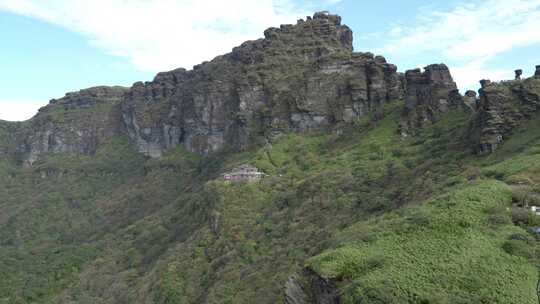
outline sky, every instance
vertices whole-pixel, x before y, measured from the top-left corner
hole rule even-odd
[[[525,75],[532,75],[535,65],[540,64],[540,0],[448,0],[444,1],[420,0],[190,0],[0,0],[0,119],[14,121],[27,120],[51,99],[63,97],[65,93],[98,85],[119,85],[128,86],[137,81],[150,81],[157,72],[183,67],[189,69],[194,65],[228,52],[243,41],[261,38],[266,28],[291,23],[316,11],[327,10],[343,17],[343,23],[351,27],[354,33],[354,51],[369,51],[384,56],[401,71],[424,66],[433,63],[447,63],[462,93],[468,89],[476,90],[480,79],[500,80],[513,78],[515,69],[522,68]]]

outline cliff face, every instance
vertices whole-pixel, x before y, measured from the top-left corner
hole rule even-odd
[[[443,64],[434,64],[426,67],[424,73],[419,69],[410,70],[405,73],[405,83],[406,89],[405,104],[402,121],[400,125],[400,131],[402,135],[414,134],[419,129],[426,125],[438,121],[442,116],[453,108],[463,104],[463,99],[460,94],[447,66]]]
[[[341,17],[319,12],[306,20],[299,20],[296,25],[284,25],[266,30],[264,39],[246,42],[229,53],[197,66],[191,71],[180,69],[158,74],[152,82],[137,82],[130,89],[115,87],[98,87],[67,94],[63,99],[54,100],[30,121],[25,122],[17,133],[16,151],[30,164],[42,153],[69,152],[91,154],[99,144],[114,135],[128,135],[140,152],[156,158],[173,146],[183,144],[189,151],[205,154],[225,149],[242,150],[250,144],[265,142],[288,130],[304,131],[337,127],[343,123],[350,123],[368,114],[382,115],[382,105],[403,96],[402,87],[396,66],[386,63],[385,58],[367,53],[352,53],[352,32],[347,26],[341,25]]]
[[[182,144],[190,151],[204,154],[225,149],[241,150],[251,143],[269,139],[287,130],[303,131],[331,127],[343,122],[351,122],[369,113],[380,112],[384,103],[402,97],[402,92],[398,74],[395,66],[387,63],[382,57],[352,52],[352,33],[348,27],[341,25],[341,17],[319,13],[305,21],[301,20],[295,25],[287,25],[266,30],[264,39],[246,42],[228,54],[197,66],[191,72],[182,69],[158,74],[152,82],[135,84],[122,104],[122,115],[128,134],[137,145],[140,151],[151,156],[158,156],[173,145]]]
[[[519,79],[498,83],[491,83],[486,81],[482,81],[482,88],[480,91],[480,100],[478,106],[478,110],[471,122],[469,137],[478,153],[483,154],[493,153],[504,141],[515,127],[527,120],[537,113],[540,108],[540,75],[523,80]]]
[[[480,152],[492,151],[524,116],[536,111],[538,100],[538,77],[501,84],[487,86],[481,91],[479,106],[473,91],[461,96],[447,66],[443,64],[428,65],[423,73],[420,69],[407,71],[404,75],[397,73],[397,68],[382,57],[367,53],[353,53],[351,29],[341,23],[341,17],[325,13],[318,13],[294,24],[266,30],[263,39],[245,42],[230,53],[196,66],[190,71],[181,69],[160,73],[150,82],[134,84],[131,88],[111,87],[98,87],[67,94],[64,98],[53,100],[32,119],[24,123],[14,124],[5,123],[1,126],[0,153],[14,155],[31,165],[43,153],[69,153],[92,154],[101,143],[116,135],[127,135],[140,152],[152,157],[158,157],[172,147],[181,144],[189,151],[204,154],[225,150],[240,151],[252,144],[265,143],[288,131],[301,131],[338,129],[343,125],[353,123],[366,115],[382,117],[384,104],[397,100],[406,100],[398,131],[404,136],[416,134],[419,129],[436,122],[446,113],[458,106],[464,106],[470,112],[477,112],[471,126],[470,139]]]
[[[63,98],[51,101],[49,105],[40,109],[39,113],[32,119],[23,123],[18,123],[12,127],[12,134],[9,147],[10,152],[30,165],[41,155],[48,153],[65,153],[92,154],[100,144],[106,141],[115,135],[121,134],[121,123],[118,118],[118,106],[128,89],[121,87],[97,87],[66,94]]]

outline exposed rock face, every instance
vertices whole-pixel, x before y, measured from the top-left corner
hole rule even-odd
[[[22,159],[30,164],[44,153],[73,153],[92,154],[100,143],[115,135],[128,135],[140,152],[156,158],[170,148],[182,143],[189,151],[205,154],[226,149],[241,150],[249,145],[267,141],[289,130],[306,131],[338,127],[342,124],[350,123],[368,114],[382,115],[383,104],[403,97],[402,82],[395,66],[386,62],[383,57],[367,53],[353,53],[352,48],[352,31],[342,24],[339,16],[322,12],[294,24],[266,30],[264,39],[246,42],[229,53],[197,66],[191,71],[180,69],[158,74],[152,82],[134,84],[132,88],[98,87],[67,94],[63,99],[54,100],[37,115],[16,130],[16,143],[9,143]],[[4,146],[0,151],[8,150]]]
[[[521,81],[510,81],[498,83],[483,83],[483,87],[480,91],[480,99],[477,112],[472,121],[469,135],[477,152],[481,154],[491,153],[496,150],[514,128],[524,121],[530,118],[540,109],[540,79],[534,77]]]
[[[352,33],[349,28],[341,24],[341,17],[325,13],[318,13],[304,21],[300,19],[296,25],[283,25],[279,28],[271,28],[265,31],[265,38],[247,42],[236,48],[230,53],[198,66],[191,71],[181,69],[158,74],[152,82],[135,84],[122,104],[122,116],[128,133],[140,151],[151,156],[158,156],[171,147],[181,143],[190,151],[205,154],[225,149],[240,150],[253,143],[269,140],[287,130],[305,131],[331,127],[341,123],[351,122],[369,113],[381,112],[383,103],[402,97],[401,83],[395,66],[387,63],[383,57],[375,57],[368,53],[352,53]]]
[[[290,277],[285,286],[285,304],[309,304],[308,296],[302,285],[296,277]]]
[[[434,64],[426,67],[424,73],[419,69],[410,70],[405,73],[405,89],[406,93],[405,98],[405,107],[402,121],[400,125],[400,131],[402,135],[414,134],[419,129],[426,125],[438,121],[443,114],[448,112],[450,108],[461,104],[463,101],[461,96],[447,66],[443,64]]]
[[[100,143],[115,134],[127,134],[142,153],[156,157],[175,145],[182,144],[190,151],[204,154],[226,149],[240,150],[252,143],[262,142],[289,130],[305,131],[333,127],[342,123],[350,123],[367,114],[381,114],[384,103],[401,98],[403,94],[401,81],[396,66],[386,63],[385,58],[367,53],[352,53],[352,32],[347,26],[341,25],[341,17],[317,12],[313,17],[293,25],[284,25],[266,30],[264,39],[246,42],[229,53],[188,71],[181,69],[158,74],[152,82],[134,84],[131,89],[98,87],[68,94],[62,99],[54,100],[20,130],[17,150],[30,164],[42,153],[92,153]]]
[[[536,78],[540,78],[540,65],[537,65],[536,68],[535,72],[535,76]]]
[[[310,269],[305,269],[300,278],[294,277],[290,277],[285,286],[285,304],[340,304],[342,302],[339,290],[331,280],[327,280],[321,277]]]
[[[47,153],[67,153],[90,154],[94,152],[100,144],[115,135],[121,134],[121,125],[118,116],[118,106],[128,89],[121,87],[96,87],[68,94],[63,98],[51,101],[49,105],[40,109],[39,113],[32,119],[20,124],[16,132],[16,152],[26,162],[31,164],[41,155]]]

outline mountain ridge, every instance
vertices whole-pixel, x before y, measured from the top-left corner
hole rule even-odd
[[[117,135],[128,135],[139,151],[146,155],[157,157],[178,144],[183,144],[188,150],[201,154],[216,152],[224,149],[241,150],[254,143],[261,144],[288,130],[339,129],[341,125],[361,120],[366,115],[382,115],[383,104],[405,97],[406,101],[399,130],[404,136],[414,133],[426,123],[432,123],[448,111],[448,107],[463,106],[463,97],[459,93],[448,68],[443,64],[427,66],[424,73],[418,69],[410,70],[404,74],[398,73],[396,65],[388,64],[382,56],[352,52],[352,30],[341,23],[341,17],[324,12],[320,12],[294,25],[283,25],[279,28],[270,28],[265,31],[265,38],[246,42],[229,53],[196,66],[190,71],[181,68],[157,74],[152,82],[137,82],[131,88],[98,86],[70,93],[60,99],[54,99],[33,118],[22,125],[30,125],[33,133],[42,128],[39,136],[21,134],[14,151],[30,165],[41,154],[49,152],[72,152],[86,154],[96,151],[95,145]],[[68,126],[48,115],[56,110],[65,111],[95,107],[100,104],[112,104],[107,114],[116,126],[112,127],[102,120],[94,119],[93,126]],[[471,136],[477,151],[485,151],[494,148],[501,134]],[[480,90],[480,117],[490,111],[487,107],[489,90]],[[487,126],[481,131],[483,120],[479,118],[470,133],[489,132]],[[534,94],[530,90],[516,95]],[[73,114],[79,122],[84,119]]]

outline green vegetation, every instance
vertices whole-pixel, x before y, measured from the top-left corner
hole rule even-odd
[[[93,156],[58,154],[46,156],[27,168],[4,158],[0,166],[0,303],[283,303],[285,282],[292,275],[304,275],[306,267],[335,284],[346,303],[535,303],[539,261],[537,240],[527,229],[540,225],[537,217],[522,207],[538,202],[540,150],[539,126],[532,123],[517,132],[498,153],[485,158],[474,156],[463,143],[469,117],[457,110],[436,124],[421,131],[417,137],[401,138],[397,132],[400,104],[386,106],[384,119],[366,119],[354,127],[346,127],[339,133],[285,134],[269,144],[236,154],[230,152],[203,158],[178,147],[157,160],[138,155],[126,138],[117,138],[101,146]],[[270,175],[258,183],[229,183],[218,178],[223,171],[248,162]],[[0,123],[0,141],[4,137]]]
[[[527,232],[513,225],[505,209],[511,205],[511,193],[508,187],[501,182],[483,181],[449,193],[414,207],[404,209],[347,229],[341,233],[351,236],[369,235],[368,240],[351,241],[335,250],[328,251],[310,260],[307,264],[324,277],[338,280],[341,288],[346,291],[344,303],[536,303],[537,268],[533,265],[538,261],[535,255],[536,243],[526,238],[511,240],[512,235],[527,235]],[[504,217],[504,220],[493,221],[495,215]]]

